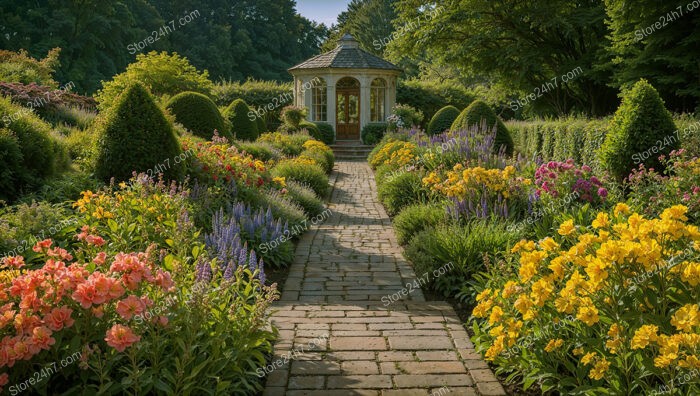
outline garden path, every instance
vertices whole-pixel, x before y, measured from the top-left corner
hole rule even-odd
[[[269,370],[265,395],[471,395],[505,395],[504,390],[484,361],[475,350],[453,308],[445,302],[426,302],[421,290],[412,286],[416,280],[413,270],[403,257],[388,216],[377,198],[377,190],[372,171],[365,162],[338,162],[332,177],[334,187],[329,207],[333,214],[304,235],[297,248],[295,258],[280,301],[275,303],[272,323],[279,329],[280,335]]]

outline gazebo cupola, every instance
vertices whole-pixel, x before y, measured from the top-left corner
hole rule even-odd
[[[393,64],[362,49],[357,41],[349,34],[345,34],[339,41],[337,47],[331,51],[319,55],[289,69],[294,78],[294,89],[295,105],[309,108],[308,120],[314,122],[325,122],[333,125],[338,140],[359,140],[361,130],[366,124],[385,121],[396,101],[397,78],[403,71]]]

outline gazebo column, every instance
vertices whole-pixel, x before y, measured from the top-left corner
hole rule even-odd
[[[301,86],[300,91],[303,98],[303,102],[302,106],[308,108],[307,116],[307,120],[310,121],[312,120],[312,108],[313,102],[312,93],[312,89],[306,89],[309,85],[305,81],[301,81]],[[309,78],[308,81],[312,81]]]
[[[385,117],[391,116],[392,109],[396,103],[397,97],[397,77],[389,77],[388,80],[388,88],[386,91],[386,98],[385,107],[386,105],[385,113]]]
[[[336,125],[336,86],[337,78],[334,76],[326,76],[325,78],[327,85],[327,121],[333,128],[337,136]]]
[[[370,123],[370,110],[371,108],[370,103],[370,99],[371,85],[372,77],[368,76],[358,76],[361,85],[360,92],[360,132],[366,125]]]

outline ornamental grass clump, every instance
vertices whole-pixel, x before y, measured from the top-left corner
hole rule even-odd
[[[687,207],[678,205],[665,209],[658,218],[646,218],[619,202],[612,212],[599,212],[590,224],[578,224],[572,219],[562,222],[554,236],[537,241],[523,240],[515,245],[506,260],[494,266],[477,282],[478,304],[473,311],[476,348],[503,373],[510,373],[527,387],[538,381],[543,392],[556,391],[562,394],[647,394],[676,379],[700,371],[700,313],[698,305],[700,298],[700,232],[697,226],[688,224]],[[700,390],[698,382],[685,384],[681,394],[697,394]],[[559,326],[555,332],[551,332],[551,325]]]

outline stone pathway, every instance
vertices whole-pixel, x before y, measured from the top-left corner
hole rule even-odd
[[[389,218],[377,198],[376,184],[371,169],[364,162],[338,162],[332,177],[334,185],[330,206],[333,216],[306,234],[300,242],[281,300],[275,304],[272,322],[279,330],[280,336],[268,373],[267,385],[264,395],[480,395],[505,395],[504,390],[485,362],[475,350],[453,308],[445,302],[426,302],[420,289],[414,288],[415,274],[403,257]]]

